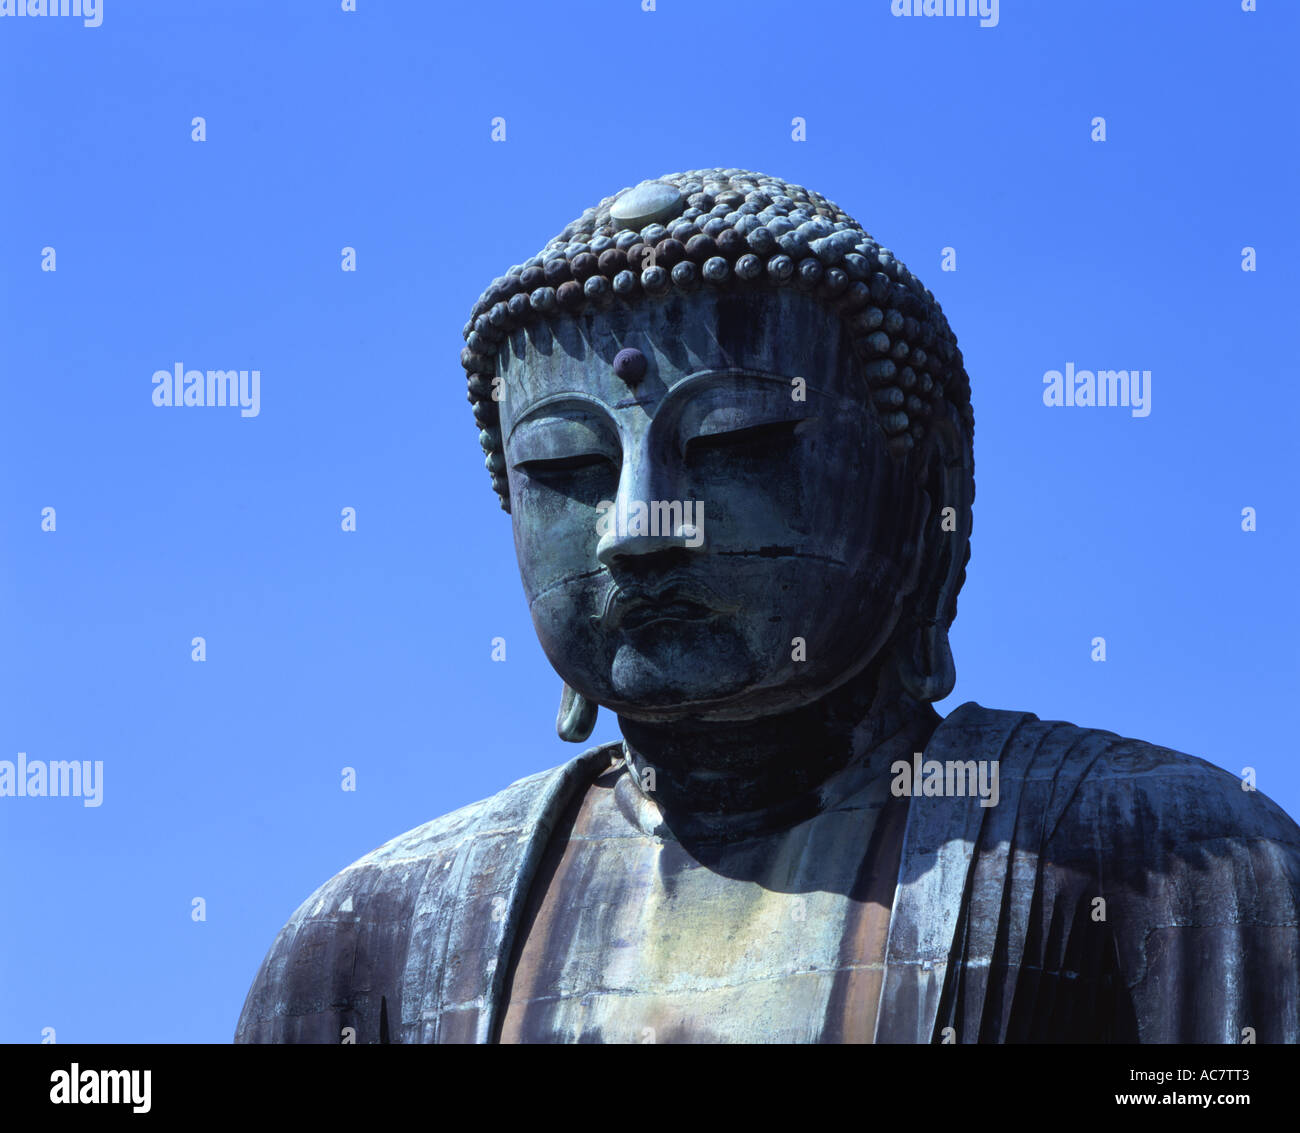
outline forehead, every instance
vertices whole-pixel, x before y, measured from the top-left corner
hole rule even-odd
[[[580,393],[614,407],[636,403],[650,408],[676,385],[703,371],[736,370],[805,380],[809,389],[843,396],[853,373],[853,354],[841,319],[811,296],[789,287],[768,291],[677,294],[539,322],[515,331],[498,355],[498,374],[503,378],[502,427],[507,435],[514,421],[541,400],[565,393]],[[613,373],[613,360],[620,350],[631,347],[641,350],[649,362],[645,376],[633,390]]]

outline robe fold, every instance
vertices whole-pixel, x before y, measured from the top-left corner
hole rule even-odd
[[[910,797],[874,1035],[877,1042],[1300,1042],[1300,827],[1260,792],[1244,790],[1240,779],[1199,759],[1111,733],[966,703],[942,720],[923,752],[925,761],[997,761],[998,805],[983,807],[977,794]],[[590,749],[561,767],[521,780],[491,798],[448,814],[390,841],[331,878],[299,907],[274,941],[250,990],[236,1032],[236,1042],[341,1042],[348,1027],[355,1042],[493,1042],[499,1031],[508,972],[532,881],[561,815],[621,751],[612,744]]]

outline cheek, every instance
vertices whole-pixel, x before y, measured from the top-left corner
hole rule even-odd
[[[545,590],[529,602],[529,612],[538,641],[551,666],[570,686],[597,700],[608,701],[610,696],[609,676],[618,642],[601,631],[593,619],[603,608],[608,589],[608,578],[588,577],[575,580]]]
[[[907,559],[913,552],[907,541],[907,508],[903,495],[904,484],[898,465],[889,457],[883,438],[871,420],[826,430],[817,440],[817,448],[802,465],[799,493],[806,527],[800,548],[805,559],[800,587],[806,594],[802,608],[809,642],[819,641],[818,654],[839,663],[853,659],[863,647],[891,630],[896,616],[896,597],[906,575]]]
[[[828,421],[824,427],[804,436],[798,456],[774,480],[768,514],[778,514],[792,533],[797,548],[816,560],[837,564],[854,574],[869,556],[894,553],[899,516],[897,471],[887,453],[882,436],[872,420],[856,416]]]
[[[525,478],[512,473],[510,480],[511,517],[516,553],[526,596],[531,603],[536,596],[590,572],[600,565],[596,559],[598,510],[592,505],[527,482]]]

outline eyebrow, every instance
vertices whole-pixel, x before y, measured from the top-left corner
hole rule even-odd
[[[507,438],[520,426],[540,411],[559,405],[571,404],[594,411],[601,411],[608,416],[612,410],[631,408],[651,404],[658,400],[661,404],[679,396],[686,397],[697,386],[706,384],[712,378],[740,377],[753,379],[785,389],[798,375],[794,376],[741,367],[711,367],[690,373],[678,380],[660,398],[655,395],[640,397],[634,395],[611,404],[592,395],[574,391],[567,391],[546,395],[525,409],[512,423]],[[808,389],[821,393],[827,393],[805,379]]]
[[[598,416],[602,413],[608,418],[610,407],[606,403],[594,397],[572,391],[547,395],[524,410],[512,423],[506,439],[513,435],[516,429],[529,421],[543,410],[550,409],[559,406],[571,406],[583,409]]]

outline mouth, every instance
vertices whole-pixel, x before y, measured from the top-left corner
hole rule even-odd
[[[670,585],[652,589],[635,586],[612,586],[600,613],[591,618],[603,630],[629,629],[635,630],[657,623],[683,623],[702,622],[739,609],[736,604],[726,602],[708,588],[697,584],[687,585]]]
[[[698,602],[683,598],[669,600],[628,602],[617,624],[626,629],[638,629],[657,622],[673,621],[680,622],[705,621],[717,615],[719,611]]]

